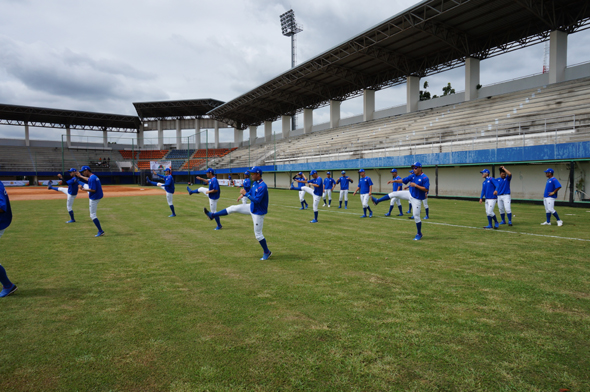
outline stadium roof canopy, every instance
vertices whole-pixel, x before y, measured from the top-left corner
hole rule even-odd
[[[176,101],[169,101],[151,102],[133,103],[138,114],[142,120],[184,119],[187,118],[201,118],[213,109],[223,104],[224,102],[209,98],[205,99],[184,100]]]
[[[134,116],[67,110],[0,104],[0,124],[15,125],[28,125],[37,127],[58,128],[64,128],[88,130],[119,132],[137,132],[140,125],[140,121],[138,117]]]
[[[425,0],[401,13],[394,16],[310,60],[227,103],[212,110],[209,114],[214,118],[241,129],[267,121],[274,121],[282,115],[292,115],[306,108],[314,109],[328,104],[330,100],[342,101],[362,94],[364,89],[378,90],[407,82],[407,76],[427,76],[462,66],[467,57],[483,59],[536,44],[548,39],[551,31],[560,30],[571,33],[590,26],[590,0]]]

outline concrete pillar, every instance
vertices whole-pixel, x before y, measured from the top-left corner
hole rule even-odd
[[[465,100],[468,101],[478,98],[478,93],[477,86],[480,82],[480,60],[475,58],[468,57],[465,61]]]
[[[234,128],[234,147],[240,147],[240,146],[243,141],[243,130],[237,129],[239,128]]]
[[[29,126],[28,123],[25,123],[25,142],[26,146],[30,146],[29,130]]]
[[[265,142],[267,142],[267,143],[272,141],[272,122],[270,121],[265,121],[264,124],[265,138]]]
[[[330,100],[330,128],[336,128],[340,126],[340,119],[341,113],[340,109],[341,105],[341,101],[338,101]]]
[[[289,136],[291,128],[291,116],[283,116],[285,115],[281,116],[282,122],[282,133],[283,139],[287,139]]]
[[[219,149],[219,144],[220,146],[219,139],[219,124],[217,120],[215,120],[214,125],[214,133],[215,145],[215,149]]]
[[[159,150],[163,150],[164,149],[163,134],[163,126],[161,120],[157,120],[158,136],[158,148]]]
[[[71,130],[69,125],[67,126],[66,127],[66,144],[68,148],[71,147]]]
[[[142,148],[144,144],[144,126],[142,121],[142,124],[141,124],[137,134],[137,145],[135,146],[138,150],[138,148]]]
[[[108,132],[105,128],[105,130],[103,130],[103,142],[104,148],[107,148],[108,146]]]
[[[257,133],[257,126],[249,126],[249,141],[250,145],[254,145],[256,143]]]
[[[201,139],[200,131],[201,133],[200,124],[200,119],[196,118],[198,119],[195,119],[195,144],[194,148],[197,150],[200,149],[201,145],[200,143]]]
[[[407,79],[407,113],[413,112],[418,110],[418,105],[420,98],[420,77],[414,76],[408,76]]]
[[[373,120],[375,111],[375,90],[363,90],[363,121],[368,121]]]
[[[565,72],[567,65],[567,53],[568,35],[566,32],[555,30],[550,33],[550,53],[549,76],[549,83],[557,83],[565,81]]]
[[[313,109],[304,109],[304,114],[303,112],[304,118],[304,134],[309,134],[312,132],[313,122]]]
[[[180,120],[178,119],[176,119],[176,148],[178,149],[182,149],[182,133],[181,129]]]

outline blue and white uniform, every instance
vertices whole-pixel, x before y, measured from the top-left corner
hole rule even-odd
[[[246,177],[243,182],[243,186],[244,190],[248,193],[250,191],[252,184],[252,182],[249,177]],[[248,204],[248,201],[249,199],[245,197],[244,197],[240,200],[242,200],[242,204]]]
[[[390,199],[390,206],[396,205],[401,206],[401,200],[405,200],[409,201],[411,196],[410,197],[410,192],[406,190],[404,192],[402,183],[398,183],[394,182],[392,192],[388,195]],[[403,180],[399,175],[395,177],[394,176],[393,180]]]
[[[551,169],[547,169],[544,173],[551,173],[552,176],[547,179],[546,185],[544,193],[544,204],[546,212],[546,222],[541,223],[544,225],[550,225],[551,215],[554,215],[557,220],[558,226],[562,226],[563,223],[560,219],[554,207],[555,206],[555,202],[558,196],[558,191],[561,187],[561,185],[557,178],[553,176],[554,171]],[[552,192],[556,192],[551,195]]]
[[[340,185],[340,190],[339,199],[340,207],[343,200],[344,198],[345,204],[347,207],[349,188],[349,184],[353,182],[354,181],[347,176],[346,175],[344,171],[342,171],[341,176],[335,183]]]
[[[323,182],[322,178],[318,176],[316,179],[311,178],[308,181],[309,184],[313,184],[320,185],[317,187],[310,187],[306,186],[302,187],[302,190],[312,195],[313,197],[313,211],[318,212],[319,205],[321,198],[323,194]]]
[[[170,206],[174,205],[173,204],[173,195],[175,192],[175,185],[174,180],[172,175],[170,174],[165,175],[157,174],[158,177],[163,179],[166,181],[163,183],[156,183],[158,184],[156,185],[165,190],[166,194],[166,198],[169,205]]]
[[[403,183],[406,184],[413,183],[420,186],[424,187],[427,191],[421,190],[415,187],[409,187],[410,200],[409,200],[412,206],[413,215],[415,223],[417,224],[421,223],[420,212],[421,212],[422,202],[426,199],[429,188],[429,178],[423,173],[420,175],[410,174],[409,176],[403,179]],[[398,194],[400,193],[398,190]]]
[[[307,180],[306,179],[301,172],[296,176],[295,176],[293,184],[294,189],[299,190],[299,198],[301,203],[305,203],[305,201],[304,197],[306,192],[302,189],[305,185],[305,183],[298,181],[302,181],[306,182]]]
[[[69,212],[73,211],[73,207],[74,201],[78,194],[79,186],[79,180],[75,177],[71,177],[66,183],[69,187],[58,187],[57,190],[63,193],[67,196],[67,211]]]
[[[363,208],[368,208],[369,206],[369,195],[371,187],[373,183],[370,177],[366,176],[361,178],[360,177],[358,186],[362,205]]]
[[[88,184],[88,188],[96,192],[89,192],[89,203],[90,217],[92,220],[97,219],[97,208],[98,204],[103,197],[103,192],[100,180],[94,173],[89,177]]]
[[[0,238],[2,237],[5,231],[10,225],[12,221],[12,212],[10,203],[8,195],[6,190],[2,182],[0,180]],[[1,292],[0,297],[4,297],[9,295],[13,293],[18,289],[9,279],[3,266],[0,263],[0,282],[3,287]]]
[[[209,198],[209,203],[211,212],[217,212],[217,203],[220,197],[220,187],[218,181],[216,177],[212,177],[212,178],[208,180],[208,188],[202,187],[198,187],[198,193],[204,195]],[[218,191],[211,194],[207,194],[206,192],[211,190],[216,190]]]
[[[332,206],[331,205],[332,195],[332,191],[336,184],[336,181],[331,177],[326,177],[323,182],[324,190],[322,197],[324,200],[324,207],[326,204],[326,197],[328,201],[328,207]]]
[[[496,178],[498,203],[499,211],[501,215],[503,222],[504,220],[504,214],[508,214],[510,223],[511,221],[511,193],[510,186],[512,175],[508,176],[507,174],[506,178]]]
[[[489,217],[495,217],[494,208],[497,201],[497,196],[493,194],[496,190],[496,180],[493,178],[488,176],[484,180],[482,184],[482,189],[480,199],[484,199],[485,197],[485,201],[486,215]]]

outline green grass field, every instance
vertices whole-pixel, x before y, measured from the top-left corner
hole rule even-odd
[[[351,198],[349,210],[321,208],[318,224],[311,225],[312,210],[300,211],[297,192],[273,190],[263,232],[274,255],[267,261],[260,261],[263,252],[255,239],[250,216],[236,215],[222,218],[224,229],[218,232],[201,211],[209,203],[202,195],[175,194],[176,218],[170,218],[164,195],[103,199],[97,212],[107,236],[94,239],[96,230],[88,216],[88,201],[77,200],[74,207],[78,223],[66,225],[65,200],[13,201],[14,221],[0,241],[0,261],[20,290],[1,301],[0,391],[233,391],[237,390],[402,391],[531,391],[590,391],[590,211],[558,207],[564,226],[540,227],[545,215],[542,205],[513,204],[514,226],[490,232],[479,229],[487,223],[483,206],[473,202],[430,199],[431,220],[423,224],[424,239],[415,243],[415,224],[406,218],[384,218],[388,205],[377,206],[374,219],[362,219],[359,197]],[[223,188],[219,209],[234,204],[233,189]]]

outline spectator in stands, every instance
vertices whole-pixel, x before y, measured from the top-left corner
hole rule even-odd
[[[11,207],[8,195],[4,186],[0,180],[0,239],[4,233],[6,228],[11,224],[12,218],[12,214]],[[4,297],[8,296],[12,294],[17,290],[17,286],[10,281],[3,266],[0,264],[0,281],[3,287],[0,293],[0,297]]]

